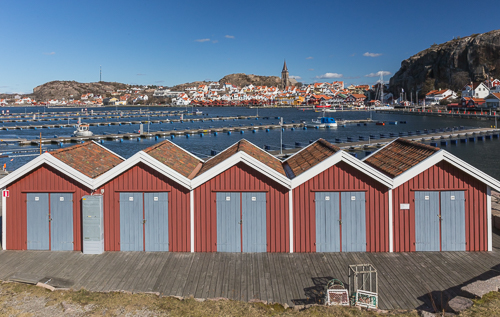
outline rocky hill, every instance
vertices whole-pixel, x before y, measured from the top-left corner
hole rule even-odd
[[[477,34],[462,38],[457,38],[439,45],[434,44],[429,48],[418,53],[402,62],[400,70],[390,79],[390,90],[398,96],[402,87],[408,92],[420,89],[422,94],[434,89],[443,88],[450,88],[454,90],[459,90],[467,83],[474,81],[482,81],[490,77],[500,78],[500,30],[495,30],[487,33]]]
[[[278,86],[281,81],[280,77],[274,76],[262,76],[250,74],[249,75],[242,73],[238,73],[236,74],[232,74],[224,76],[223,78],[218,81],[222,84],[226,83],[230,83],[234,85],[242,87],[246,85],[252,84],[255,86]]]
[[[224,76],[223,78],[219,80],[219,84],[224,85],[222,84],[229,83],[241,87],[251,84],[255,86],[278,86],[281,81],[280,77],[274,76],[262,76],[250,74],[249,75],[242,73],[237,73]],[[211,82],[201,81],[197,81],[189,83],[181,84],[175,86],[170,89],[176,91],[182,91],[189,87],[197,87],[200,85],[207,85]]]
[[[75,81],[52,81],[36,87],[34,87],[32,96],[37,100],[41,100],[56,99],[60,100],[63,98],[70,98],[71,94],[76,99],[80,99],[81,94],[89,93],[98,94],[104,96],[109,94],[109,92],[130,87],[129,85],[113,82],[80,83]]]

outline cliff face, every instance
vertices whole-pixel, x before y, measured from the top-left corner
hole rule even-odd
[[[448,88],[459,91],[467,82],[485,80],[490,76],[496,78],[500,77],[500,30],[495,30],[484,34],[475,34],[468,37],[455,39],[439,45],[434,45],[403,61],[400,69],[390,80],[390,90],[398,96],[402,88],[409,92],[419,89],[423,93],[433,89],[442,88]]]

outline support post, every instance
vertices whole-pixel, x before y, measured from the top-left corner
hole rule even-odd
[[[492,221],[491,202],[491,187],[487,185],[487,240],[487,251],[492,251]]]
[[[190,193],[190,231],[191,253],[194,253],[195,251],[195,242],[194,240],[195,236],[194,232],[195,228],[194,221],[194,190],[191,190]]]
[[[392,189],[389,189],[388,196],[388,200],[389,200],[388,204],[389,214],[388,221],[389,219],[389,252],[393,252],[393,239],[394,241],[393,232],[393,204],[392,193]]]
[[[7,237],[6,230],[7,226],[6,225],[6,197],[3,196],[3,193],[2,195],[2,249],[5,250],[6,250],[6,235]],[[1,190],[5,190],[5,188]]]
[[[293,234],[293,189],[290,189],[289,194],[289,241],[290,253],[293,253],[294,251],[293,238],[294,235]]]

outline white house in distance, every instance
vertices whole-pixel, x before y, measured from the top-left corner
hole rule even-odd
[[[500,108],[500,93],[495,93],[491,92],[485,99],[485,101],[486,107],[492,109],[490,108],[496,109]]]
[[[425,104],[427,105],[431,105],[438,104],[441,100],[451,98],[457,98],[457,94],[453,91],[449,89],[441,89],[437,90],[433,90],[426,94],[425,100]]]
[[[490,91],[490,90],[484,83],[480,82],[475,82],[477,83],[466,84],[462,90],[462,97],[466,97],[479,98],[483,99],[489,95]]]

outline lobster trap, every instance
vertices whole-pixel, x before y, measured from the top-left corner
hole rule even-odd
[[[336,305],[349,306],[349,300],[348,291],[340,280],[332,279],[327,284],[325,287],[325,304],[331,306]]]
[[[378,277],[376,269],[370,264],[357,264],[355,265],[349,265],[349,292],[351,295],[351,306],[358,306],[370,308],[378,308]]]

